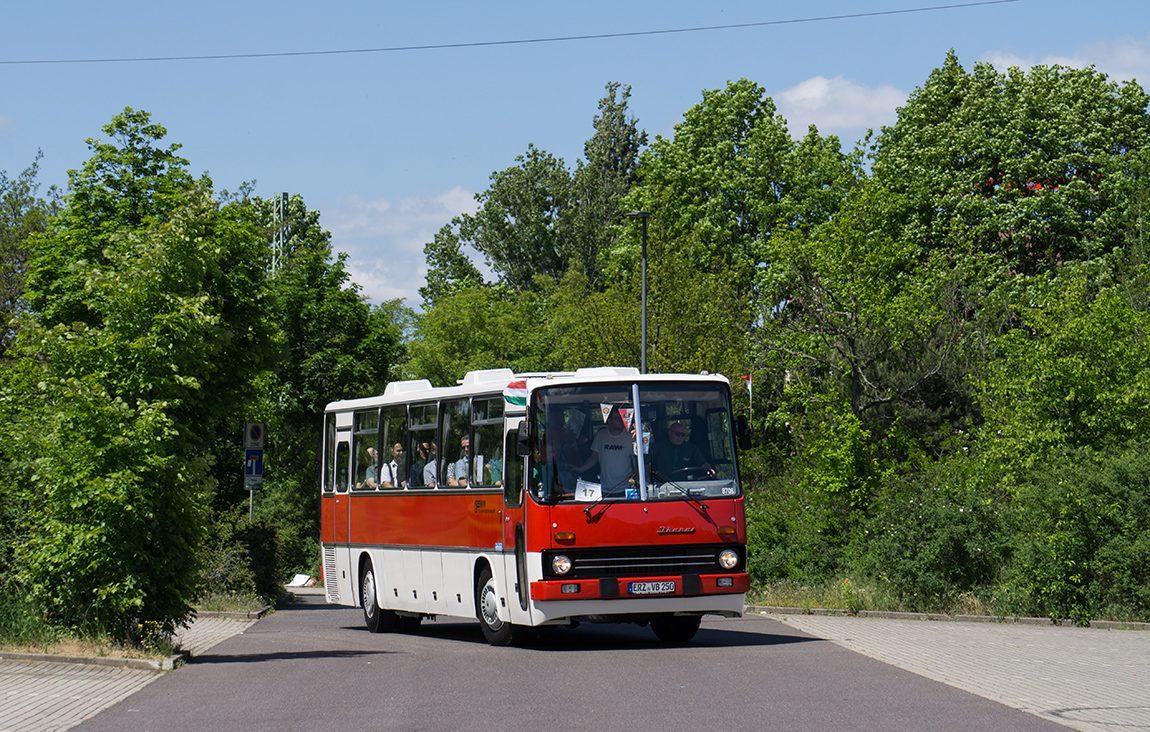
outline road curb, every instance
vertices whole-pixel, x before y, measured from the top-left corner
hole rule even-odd
[[[172,670],[186,663],[191,656],[190,652],[182,651],[162,659],[148,659],[107,656],[87,656],[7,651],[0,651],[0,660],[99,666],[104,667],[163,672]],[[273,605],[267,605],[257,610],[249,612],[221,611],[198,611],[195,618],[210,618],[253,621],[261,619],[273,609]]]
[[[1013,616],[952,615],[940,613],[923,613],[861,610],[853,613],[847,609],[746,605],[746,612],[776,615],[814,615],[890,619],[990,623],[1066,627],[1079,627],[1078,623],[1072,620]],[[1088,627],[1097,629],[1150,631],[1150,623],[1119,621],[1093,620]]]
[[[240,620],[259,620],[274,609],[272,605],[267,605],[255,611],[246,612],[230,611],[196,611],[196,618],[214,618]]]
[[[76,656],[69,655],[0,651],[0,660],[99,666],[104,667],[163,672],[172,670],[186,662],[188,654],[182,653],[156,660],[133,658]]]

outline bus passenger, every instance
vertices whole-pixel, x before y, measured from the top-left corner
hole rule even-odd
[[[365,458],[367,465],[365,479],[362,483],[357,484],[355,488],[375,490],[378,486],[378,462],[376,449],[372,447],[367,447]]]
[[[484,467],[484,471],[485,485],[503,486],[503,470],[502,451],[497,448],[494,456]]]
[[[408,487],[416,488],[424,486],[424,472],[425,464],[428,454],[428,443],[423,443],[416,446],[417,454],[412,461],[408,474],[407,483]]]
[[[469,448],[470,443],[469,438],[465,437],[461,439],[461,457],[448,465],[447,482],[449,486],[458,487],[467,487],[468,483],[468,470]]]
[[[550,486],[546,486],[557,498],[573,498],[578,470],[574,467],[581,462],[577,444],[566,426],[563,411],[555,409],[549,412],[544,433],[542,439],[539,459],[548,474]]]
[[[403,446],[399,443],[393,444],[393,456],[392,460],[384,465],[382,486],[389,488],[402,488],[407,484],[404,475],[406,468],[403,452]]]
[[[600,479],[602,495],[623,496],[634,475],[632,463],[634,438],[626,429],[618,406],[613,406],[609,414],[606,428],[599,430],[595,435],[592,445],[592,453],[586,461],[575,469],[579,474],[598,464],[600,469]]]
[[[423,468],[423,473],[422,477],[424,487],[433,488],[437,486],[436,474],[437,462],[437,446],[435,442],[422,443],[427,455],[427,461]]]

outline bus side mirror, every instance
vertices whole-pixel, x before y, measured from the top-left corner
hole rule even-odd
[[[746,417],[740,414],[735,416],[735,425],[738,444],[739,448],[744,451],[751,449],[751,435],[749,426]]]
[[[517,440],[517,456],[524,457],[531,455],[531,447],[530,434],[526,424],[522,424],[518,429]]]

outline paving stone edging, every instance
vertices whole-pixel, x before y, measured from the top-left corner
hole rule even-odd
[[[134,658],[77,656],[54,654],[0,651],[0,660],[19,661],[89,665],[159,672],[172,670],[185,662],[187,654],[178,654],[157,660]]]
[[[105,656],[86,656],[22,652],[0,651],[0,660],[90,665],[160,672],[172,670],[184,664],[191,655],[187,652],[180,652],[162,659],[148,659]],[[258,620],[271,611],[274,606],[268,605],[255,611],[247,612],[221,611],[200,611],[196,613],[196,618],[214,618],[240,620]]]
[[[1011,624],[1066,627],[1078,627],[1078,622],[1069,619],[1057,620],[1042,618],[1011,616],[951,615],[939,613],[925,613],[861,610],[856,613],[845,609],[823,608],[809,608],[778,606],[747,605],[744,611],[765,614],[790,615],[813,615],[910,620],[923,620]],[[1138,622],[1093,620],[1088,627],[1111,630],[1131,630],[1150,631],[1150,623]]]
[[[272,605],[267,605],[255,611],[248,612],[228,611],[197,611],[196,618],[215,618],[239,620],[258,620],[271,611],[273,607]],[[283,601],[282,597],[279,602]]]

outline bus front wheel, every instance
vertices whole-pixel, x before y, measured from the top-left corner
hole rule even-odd
[[[499,602],[499,594],[490,568],[485,567],[479,574],[476,585],[476,604],[477,618],[480,623],[482,631],[489,644],[496,646],[506,646],[515,643],[522,635],[522,629],[500,619],[498,614]]]

